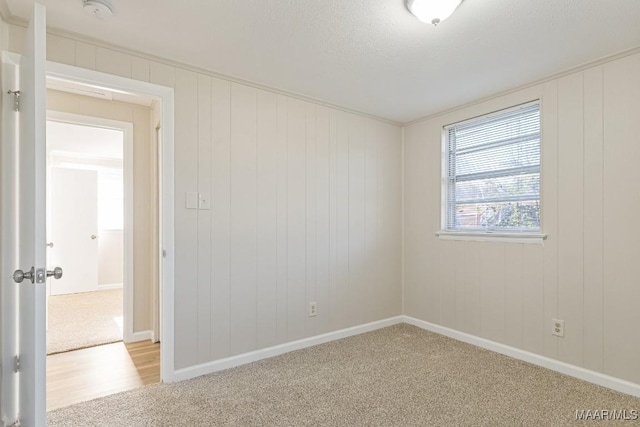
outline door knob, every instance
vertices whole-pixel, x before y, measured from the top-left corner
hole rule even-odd
[[[50,242],[46,244],[49,248],[53,248],[54,247],[54,243],[52,242]]]
[[[62,278],[63,274],[63,270],[59,267],[55,267],[53,271],[49,270],[47,272],[47,277],[54,277],[54,279],[58,279]]]
[[[15,283],[21,283],[26,279],[31,281],[31,283],[34,283],[35,277],[35,270],[33,266],[29,271],[25,272],[19,269],[14,272],[13,274],[13,278]]]
[[[93,234],[90,236],[92,240],[95,240],[97,237],[97,235]]]

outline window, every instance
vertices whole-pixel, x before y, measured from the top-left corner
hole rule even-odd
[[[446,197],[443,222],[444,231],[464,232],[535,233],[540,231],[540,105],[537,101],[445,127],[445,191]]]

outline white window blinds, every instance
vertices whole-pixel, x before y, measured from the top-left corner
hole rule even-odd
[[[446,185],[446,200],[444,228],[451,231],[471,231],[536,232],[540,230],[540,105],[538,101],[445,127],[447,156]]]

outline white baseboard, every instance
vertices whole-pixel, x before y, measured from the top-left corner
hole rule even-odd
[[[127,343],[144,341],[147,340],[152,340],[153,335],[153,331],[149,330],[145,331],[134,332],[129,340],[125,340]]]
[[[404,320],[403,316],[398,316],[387,319],[340,330],[295,341],[218,360],[186,368],[180,369],[175,371],[173,381],[181,381],[250,363],[294,351],[367,332],[402,323]]]
[[[404,322],[432,332],[436,333],[495,352],[564,374],[627,394],[638,397],[640,397],[640,384],[638,384],[580,367],[543,356],[462,332],[407,316],[402,316]]]
[[[110,284],[98,285],[98,290],[104,290],[119,289],[123,288],[123,284],[121,283],[117,283],[115,284]]]

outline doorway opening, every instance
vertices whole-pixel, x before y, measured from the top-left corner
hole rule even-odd
[[[157,320],[160,316],[160,292],[159,159],[157,131],[161,108],[160,103],[151,97],[125,94],[73,82],[48,78],[47,83],[47,255],[49,264],[65,266],[63,279],[47,281],[47,411],[160,381],[160,332]]]
[[[56,354],[123,340],[123,300],[125,254],[124,231],[124,130],[81,124],[65,120],[56,114],[50,113],[47,122],[47,245],[48,265],[65,265],[66,273],[60,280],[47,280],[47,355]],[[86,122],[92,122],[91,117],[86,117]]]

